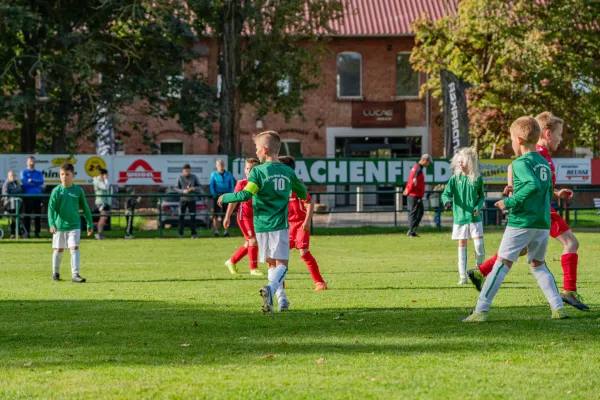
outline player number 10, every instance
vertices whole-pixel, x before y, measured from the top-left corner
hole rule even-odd
[[[540,179],[545,182],[545,180],[546,182],[548,177],[547,174],[547,170],[545,168],[541,168],[540,171]]]
[[[285,189],[285,180],[282,178],[278,178],[273,181],[274,185],[274,189],[277,191],[284,191]]]

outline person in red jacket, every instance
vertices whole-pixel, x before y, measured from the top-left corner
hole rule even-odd
[[[423,154],[420,159],[412,168],[403,194],[408,197],[408,206],[410,210],[409,219],[409,229],[407,235],[411,237],[420,237],[416,232],[424,213],[424,209],[422,201],[425,193],[425,184],[424,169],[433,163],[430,154]]]

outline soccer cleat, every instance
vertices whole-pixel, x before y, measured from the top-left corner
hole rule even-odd
[[[182,234],[178,234],[178,238],[181,239],[185,238],[184,237],[184,235]]]
[[[264,273],[257,268],[255,269],[251,269],[250,271],[250,275],[257,276],[264,276]]]
[[[229,271],[232,275],[236,275],[238,274],[238,270],[237,265],[230,260],[225,261],[225,265],[228,269]]]
[[[125,239],[132,239],[136,237],[132,235],[131,235],[127,235],[126,234]]]
[[[220,236],[219,232],[214,232],[214,237],[219,237]]]
[[[196,239],[197,238],[197,234],[192,234],[191,237],[192,239]]]
[[[86,281],[86,279],[81,277],[79,274],[72,276],[72,282],[75,283],[85,283]]]
[[[583,303],[582,297],[575,291],[567,291],[563,290],[561,294],[561,299],[566,303],[582,311],[589,311],[589,307]]]
[[[459,320],[462,322],[477,323],[486,322],[488,319],[488,314],[487,310],[482,312],[473,312],[469,315],[468,316],[461,319]]]
[[[318,291],[327,290],[327,283],[325,282],[317,282],[315,286],[315,290]]]
[[[263,313],[269,313],[273,314],[273,297],[272,295],[270,286],[266,285],[261,288],[259,293],[263,301],[261,309],[262,309]]]
[[[97,234],[94,235],[95,240],[100,240],[102,239],[101,235]]]
[[[282,299],[278,301],[278,310],[279,312],[283,312],[288,311],[290,306],[290,302],[285,298],[282,298]]]
[[[223,237],[230,237],[230,235],[226,230],[223,235]]]
[[[565,308],[563,307],[552,311],[551,319],[565,319],[569,318],[569,317]]]
[[[52,280],[55,281],[60,281],[60,274],[56,273],[52,275]]]
[[[485,278],[478,268],[474,269],[472,269],[467,271],[467,273],[468,277],[478,291],[481,292],[482,287],[485,280]]]
[[[457,284],[460,285],[464,285],[468,284],[468,279],[466,277],[462,277],[460,278],[459,279],[459,280]]]
[[[409,232],[408,235],[410,237],[420,237],[420,235],[419,235],[415,232]]]

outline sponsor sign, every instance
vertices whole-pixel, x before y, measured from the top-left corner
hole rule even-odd
[[[509,165],[512,163],[513,159],[485,159],[480,161],[479,165],[480,167],[480,173],[483,179],[485,184],[492,185],[507,185],[507,174]]]
[[[554,159],[556,171],[557,184],[580,185],[592,185],[592,168],[591,159],[576,158],[570,159],[564,159],[559,158]]]
[[[104,156],[90,155],[34,155],[36,162],[35,168],[43,173],[45,184],[50,185],[56,185],[60,183],[60,165],[66,162],[73,163],[75,170],[75,174],[74,183],[81,185],[93,184],[93,178],[98,175],[97,166],[110,171],[110,159]],[[26,168],[26,162],[29,155],[16,154],[14,155],[4,155],[4,162],[0,162],[4,166],[5,172],[2,179],[6,179],[6,174],[9,170],[13,170],[20,176],[21,171]]]
[[[470,86],[451,72],[446,70],[441,70],[441,81],[443,101],[444,126],[445,138],[445,154],[447,158],[451,158],[460,148],[469,146],[469,123],[467,102],[465,92]]]
[[[352,103],[352,127],[358,128],[377,127],[405,127],[406,123],[405,116],[405,102],[400,101],[396,102],[356,102]]]

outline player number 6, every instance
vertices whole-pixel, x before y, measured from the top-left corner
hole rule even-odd
[[[540,171],[540,179],[543,181],[547,181],[547,170],[545,168],[541,168]]]

